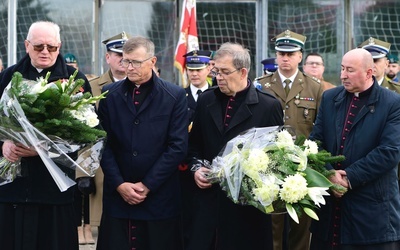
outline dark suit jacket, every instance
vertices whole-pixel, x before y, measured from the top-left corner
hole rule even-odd
[[[223,116],[224,117],[222,104],[220,95],[223,95],[216,86],[204,92],[198,101],[193,125],[189,140],[189,157],[194,163],[194,158],[201,159],[205,159],[211,162],[218,154],[228,141],[248,129],[255,127],[265,127],[270,126],[283,125],[283,114],[280,102],[276,98],[271,95],[256,89],[251,83],[244,101],[233,116],[228,128],[224,130]],[[212,239],[215,228],[212,220],[216,219],[216,212],[218,212],[218,249],[269,249],[264,247],[268,245],[272,245],[272,241],[267,234],[271,234],[270,223],[265,215],[254,207],[237,205],[226,198],[226,194],[221,192],[218,201],[218,206],[212,206],[216,201],[212,192],[220,192],[218,186],[214,185],[212,189],[204,190],[198,189],[199,193],[198,209],[203,209],[202,213],[195,216],[200,216],[205,215],[207,209],[220,210],[218,211],[208,211],[210,217],[200,218],[194,218],[199,224],[193,226],[203,226],[210,231],[203,232],[199,235],[194,235],[197,239],[196,245],[204,243],[205,238]],[[201,207],[202,193],[207,198],[202,202],[211,203]],[[209,249],[205,246],[196,248],[197,249]],[[205,227],[208,223],[209,227]]]
[[[185,87],[186,94],[188,105],[189,120],[189,124],[194,120],[195,108],[196,110],[197,103],[194,98],[191,91],[190,86],[186,88]]]
[[[392,91],[381,88],[375,80],[367,105],[360,110],[345,141],[343,155],[347,158],[342,164],[352,187],[341,199],[341,244],[372,244],[400,240],[400,198],[397,177],[397,166],[400,156],[400,96]],[[334,155],[338,155],[342,131],[347,114],[346,99],[348,92],[341,86],[324,92],[321,104],[315,125],[310,136],[311,139],[322,141],[322,147]],[[328,235],[328,229],[332,222],[333,196],[326,198],[327,204],[318,211],[319,221],[312,221],[312,236],[325,240],[332,236]]]
[[[131,82],[127,79],[104,86],[103,91],[109,90],[109,95],[99,103],[99,115],[102,125],[107,133],[107,141],[101,162],[101,166],[104,173],[104,180],[103,213],[116,218],[128,218],[144,220],[165,219],[179,215],[180,199],[178,172],[178,165],[186,155],[187,149],[187,103],[184,89],[163,80],[153,74],[152,80],[155,85],[140,107],[139,112],[134,107],[132,97],[128,90]],[[123,200],[115,188],[124,182],[141,182],[149,188],[150,192],[144,202],[135,206],[130,205]]]

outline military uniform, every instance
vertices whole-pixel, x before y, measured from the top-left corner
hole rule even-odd
[[[195,193],[196,187],[191,171],[188,169],[186,161],[179,166],[179,173],[181,189],[182,203],[182,218],[181,216],[183,231],[183,240],[184,248],[186,248],[191,234],[191,228],[193,213],[193,194]],[[185,89],[187,99],[189,124],[188,131],[190,132],[197,104],[198,99],[202,93],[208,89],[211,85],[206,78],[206,81],[195,87],[191,82]],[[209,66],[209,63],[212,53],[211,51],[194,50],[184,55],[187,69],[192,70],[202,70]]]
[[[91,81],[90,79],[90,83],[92,90],[92,92],[93,96],[97,96],[101,94],[102,87],[110,83],[114,83],[114,79],[111,71],[110,68],[107,72],[100,76],[92,79]]]
[[[96,192],[90,195],[90,224],[93,226],[99,226],[102,213],[103,180],[104,176],[101,168],[99,168],[96,173],[94,180],[96,188]],[[92,91],[92,95],[96,96],[100,95],[103,87],[107,85],[115,82],[115,81],[110,68],[108,71],[98,77],[94,78],[89,81]],[[110,51],[122,54],[122,48],[126,40],[131,36],[124,32],[121,33],[102,41],[103,45],[104,43],[108,51]],[[98,107],[98,101],[95,106]],[[77,173],[77,177],[81,174]]]
[[[299,71],[287,96],[286,94],[278,72],[257,78],[256,80],[261,86],[263,90],[275,96],[281,103],[284,113],[284,121],[285,125],[289,125],[295,129],[296,135],[303,135],[308,136],[311,131],[316,116],[323,90],[321,85],[314,79]]]
[[[393,91],[397,93],[400,93],[400,83],[396,82],[392,80],[387,80],[389,79],[384,78],[383,83],[382,81],[381,87],[383,87]]]
[[[259,87],[264,91],[273,95],[280,101],[284,114],[284,124],[293,128],[296,135],[305,135],[307,138],[311,131],[316,118],[322,95],[323,89],[318,80],[309,76],[298,70],[291,84],[290,91],[286,94],[280,75],[279,62],[278,60],[278,69],[275,73],[270,73],[255,79],[255,85]],[[307,215],[300,217],[300,223],[298,224],[289,219],[290,228],[287,241],[289,250],[301,250],[308,249],[310,238],[309,228],[311,220]],[[302,51],[306,37],[288,30],[275,37],[275,49],[280,52],[293,53],[293,52]],[[286,242],[286,232],[284,235],[285,215],[272,215],[273,239],[274,250],[283,250]]]

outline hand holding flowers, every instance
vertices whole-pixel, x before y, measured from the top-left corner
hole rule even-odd
[[[328,180],[335,172],[326,170],[325,164],[344,160],[344,156],[332,156],[326,151],[318,152],[318,147],[315,142],[303,139],[295,144],[289,132],[278,127],[267,127],[265,128],[254,128],[247,131],[231,140],[209,166],[210,171],[207,175],[209,182],[219,183],[220,187],[225,190],[228,196],[233,202],[244,205],[251,205],[266,213],[275,213],[288,212],[294,221],[298,222],[298,216],[304,212],[312,218],[318,220],[318,215],[313,211],[325,203],[323,196],[329,195],[328,188],[342,193],[346,189],[338,185],[334,185]]]
[[[96,128],[99,122],[94,111],[94,103],[98,100],[104,98],[106,93],[93,98],[90,93],[83,93],[79,91],[84,83],[83,79],[75,80],[78,70],[67,80],[59,80],[55,82],[48,83],[50,72],[45,77],[34,81],[23,79],[19,72],[15,72],[11,82],[4,91],[0,101],[0,138],[6,143],[3,153],[8,159],[0,158],[0,185],[12,182],[19,172],[19,161],[13,162],[16,156],[23,157],[39,154],[61,191],[65,191],[70,186],[75,183],[64,175],[55,163],[70,167],[77,167],[89,176],[93,176],[95,170],[99,167],[98,163],[105,133],[102,129]],[[71,158],[68,153],[76,152],[80,149],[80,155],[76,161]],[[14,152],[7,155],[7,149],[19,149],[19,153]],[[12,140],[13,144],[7,144],[8,140]],[[14,143],[23,147],[15,147]]]

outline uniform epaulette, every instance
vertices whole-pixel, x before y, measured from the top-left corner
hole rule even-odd
[[[95,81],[99,79],[100,77],[101,76],[96,76],[98,77],[95,77],[89,80],[89,82]]]
[[[269,72],[269,73],[263,75],[255,78],[253,82],[257,81],[272,75],[274,73]]]
[[[318,83],[321,84],[321,80],[313,76],[309,75],[304,72],[302,73],[307,77],[311,78],[312,79]]]

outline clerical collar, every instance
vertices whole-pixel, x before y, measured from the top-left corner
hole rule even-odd
[[[357,92],[353,93],[354,96],[360,98],[367,96],[371,94],[373,85],[371,85],[368,89],[362,92]]]

